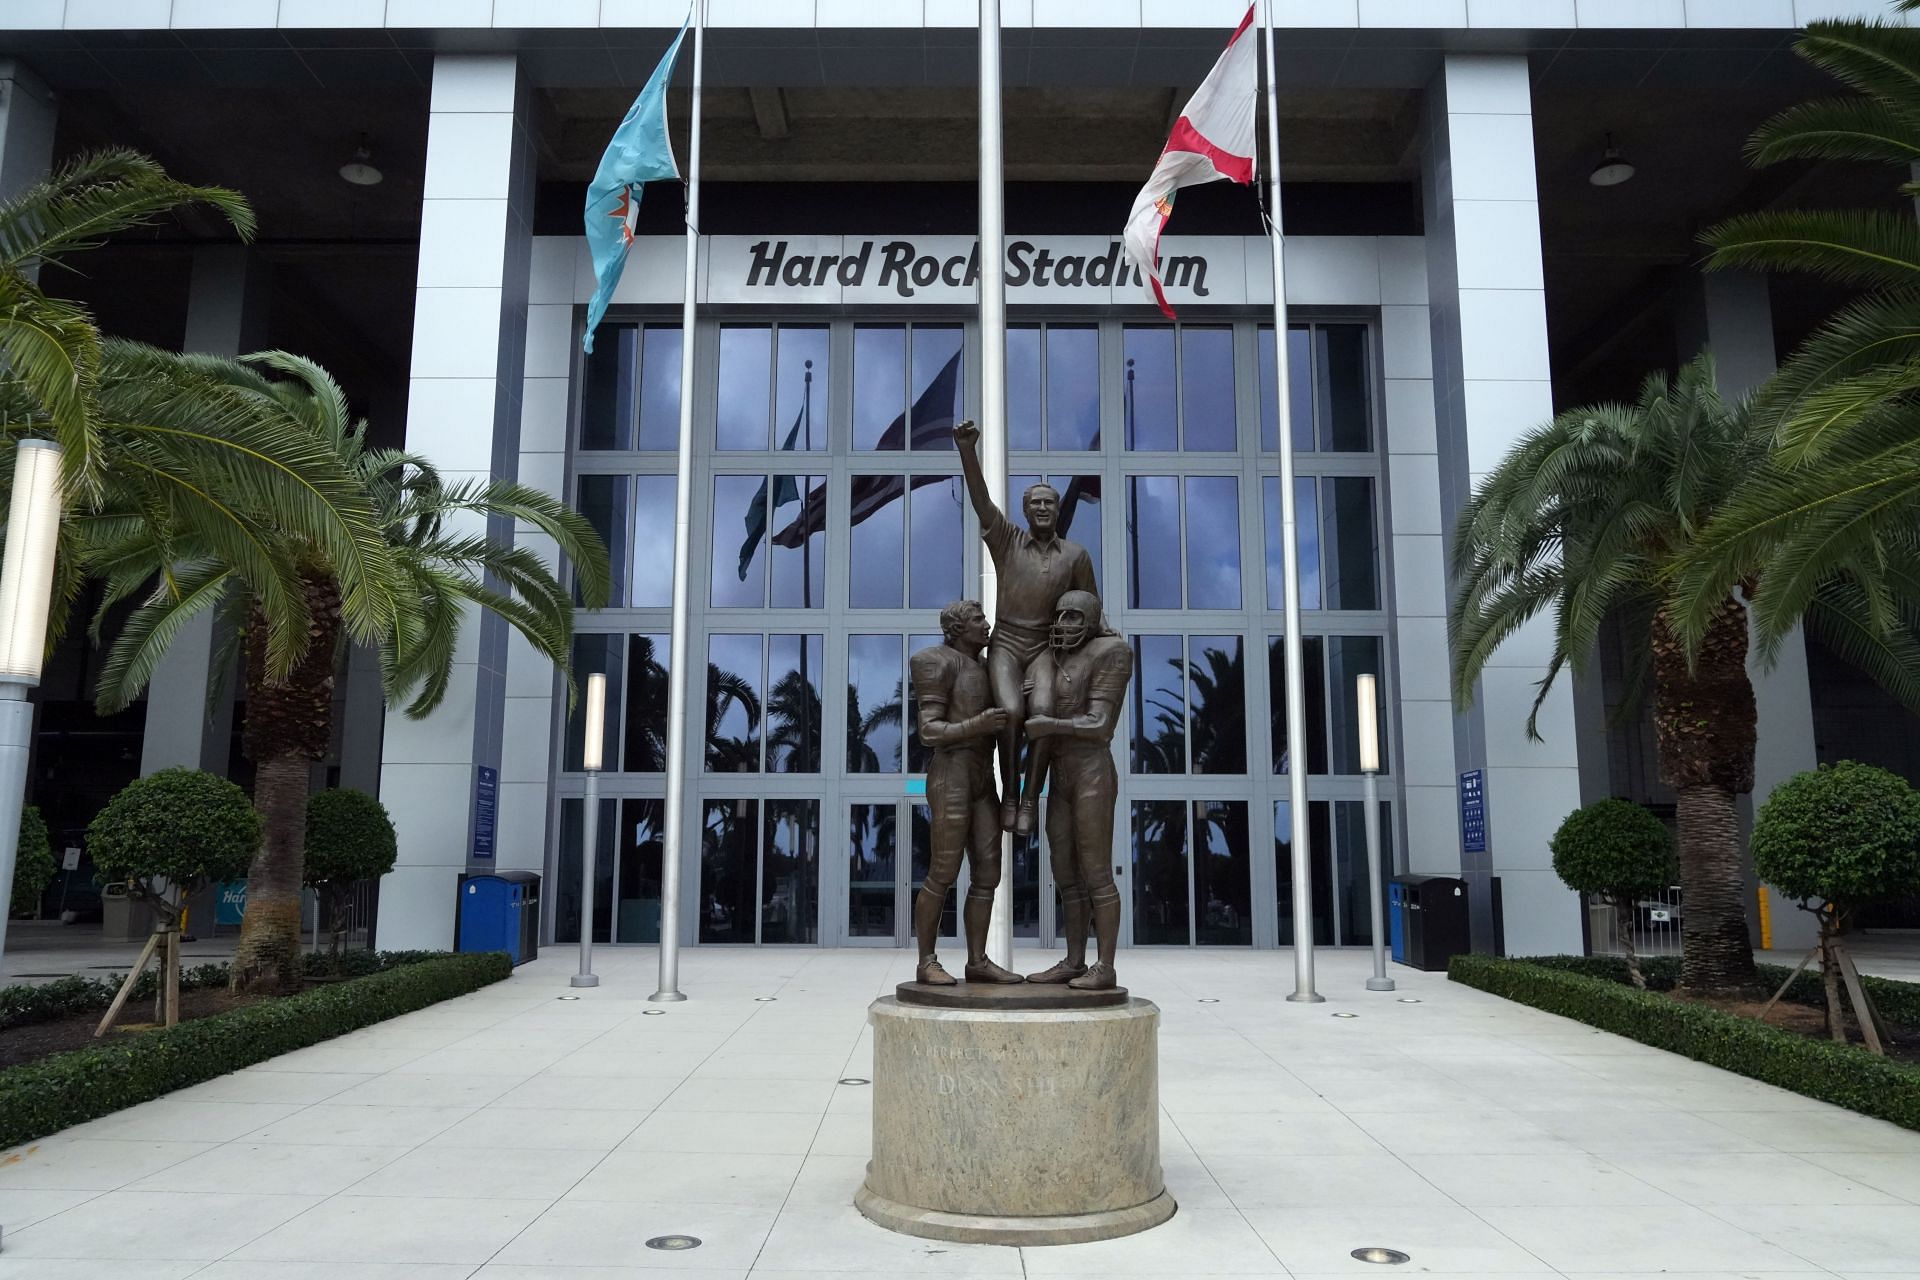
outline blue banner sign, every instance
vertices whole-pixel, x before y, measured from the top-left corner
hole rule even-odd
[[[1459,779],[1459,803],[1462,845],[1464,853],[1487,853],[1486,802],[1484,770],[1476,769],[1461,773]]]
[[[481,765],[476,767],[472,853],[472,858],[489,860],[494,859],[498,792],[498,771],[492,767]]]
[[[215,920],[216,925],[239,925],[244,917],[248,886],[245,880],[221,883],[217,889]]]

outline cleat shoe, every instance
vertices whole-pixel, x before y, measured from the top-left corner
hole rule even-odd
[[[1027,980],[1021,975],[1007,970],[988,958],[977,962],[969,962],[964,969],[965,978],[968,983],[1001,984],[1013,984],[1022,983]]]
[[[1029,975],[1027,981],[1031,983],[1055,985],[1066,984],[1086,973],[1088,969],[1083,965],[1074,965],[1063,959],[1045,971]]]
[[[1024,837],[1031,834],[1035,828],[1037,819],[1036,802],[1031,799],[1023,799],[1018,803],[1016,820],[1012,829],[1014,834]]]
[[[915,981],[923,985],[936,986],[956,986],[958,981],[948,973],[936,958],[930,957],[920,963],[916,971]]]
[[[1070,988],[1078,990],[1111,990],[1117,988],[1117,980],[1113,969],[1103,964],[1096,962],[1088,967],[1084,974],[1067,982]]]
[[[1013,832],[1017,825],[1020,807],[1018,802],[1010,800],[1002,803],[1000,811],[1000,821],[1002,829],[1007,832]]]

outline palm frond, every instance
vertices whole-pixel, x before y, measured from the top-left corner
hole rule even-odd
[[[19,272],[98,245],[117,232],[148,225],[182,206],[197,204],[210,206],[224,217],[243,241],[251,239],[256,223],[250,207],[240,194],[225,188],[187,184],[171,179],[157,163],[133,150],[110,150],[79,156],[46,179],[0,205],[0,266]]]
[[[1914,119],[1873,98],[1849,97],[1814,101],[1789,108],[1766,122],[1752,135],[1746,148],[1749,161],[1761,167],[1787,160],[1819,160],[1886,163],[1904,165],[1920,159],[1920,129]]]
[[[1842,210],[1834,211],[1767,211],[1733,216],[1702,233],[1701,240],[1711,251],[1707,262],[1714,269],[1740,268],[1768,271],[1806,271],[1830,280],[1862,287],[1912,288],[1920,285],[1920,227],[1910,215],[1877,210]]]

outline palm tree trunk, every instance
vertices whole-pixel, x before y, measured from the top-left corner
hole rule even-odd
[[[1651,630],[1655,695],[1654,719],[1661,779],[1675,790],[1678,802],[1679,858],[1684,917],[1681,986],[1695,992],[1723,991],[1751,984],[1756,976],[1745,912],[1745,862],[1735,807],[1737,794],[1752,791],[1757,722],[1756,703],[1746,668],[1748,618],[1742,602],[1729,597],[1714,616],[1692,665],[1664,613],[1656,614]]]

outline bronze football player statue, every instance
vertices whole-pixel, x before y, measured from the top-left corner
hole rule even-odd
[[[1110,749],[1134,668],[1129,642],[1105,628],[1099,596],[1084,590],[1069,590],[1059,597],[1050,631],[1052,654],[1052,712],[1027,718],[1024,730],[1035,743],[1051,747],[1051,788],[1046,807],[1046,828],[1054,876],[1062,904],[1067,958],[1028,981],[1066,985],[1081,990],[1107,990],[1116,986],[1114,965],[1121,915],[1121,899],[1112,872],[1117,776]],[[1091,966],[1085,962],[1090,917],[1097,943],[1097,959]]]
[[[1023,792],[1018,771],[1022,728],[1029,711],[1023,690],[1029,666],[1047,651],[1056,602],[1069,590],[1099,595],[1091,558],[1085,548],[1058,535],[1061,496],[1051,485],[1037,484],[1026,489],[1022,505],[1029,529],[1021,531],[1000,510],[989,491],[977,455],[978,427],[966,420],[953,429],[969,496],[998,575],[996,616],[986,655],[993,704],[1007,713],[1007,723],[998,736],[1000,775],[1008,790],[1000,809],[1000,826],[1023,835],[1033,830],[1044,759],[1036,758]]]
[[[1019,983],[1025,979],[991,961],[985,951],[994,894],[1001,877],[1001,830],[996,804],[991,743],[1009,723],[1009,712],[995,705],[980,650],[989,643],[990,630],[980,603],[965,599],[949,605],[940,613],[944,643],[917,651],[909,658],[912,684],[918,704],[917,725],[921,741],[931,750],[926,789],[931,818],[929,870],[915,900],[914,920],[919,952],[916,981],[928,985],[951,986],[956,982],[935,956],[939,922],[946,898],[957,880],[963,854],[967,859],[971,878],[962,913],[968,955],[963,974],[969,983]]]

